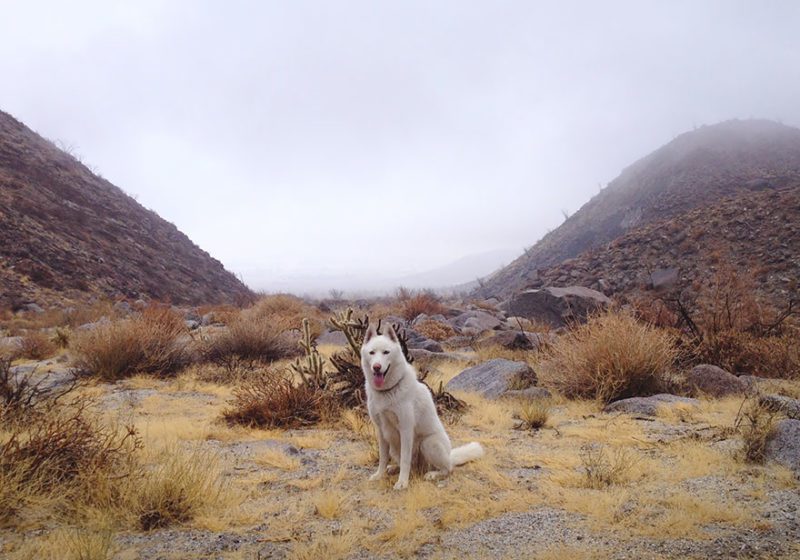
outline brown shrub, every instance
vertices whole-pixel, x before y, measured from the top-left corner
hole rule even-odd
[[[678,356],[673,335],[637,321],[630,313],[612,310],[590,318],[588,322],[563,335],[546,351],[537,371],[541,382],[556,389],[567,397],[592,398],[608,401],[629,397],[653,394],[663,389],[668,373]]]
[[[188,346],[186,326],[182,318],[170,309],[161,307],[148,307],[140,315],[99,325],[95,329],[80,333],[76,336],[74,345],[77,356],[75,365],[82,373],[99,377],[106,380],[115,380],[130,376],[136,373],[149,373],[164,376],[174,374],[190,362],[190,350]]]
[[[779,413],[760,403],[757,398],[748,398],[743,403],[735,421],[734,428],[739,431],[742,437],[741,459],[746,462],[762,464],[765,460],[767,444],[774,434],[775,426]]]
[[[223,416],[229,423],[263,427],[297,427],[315,424],[323,418],[330,404],[323,390],[308,384],[295,385],[288,376],[272,371],[267,371],[255,375],[234,391],[233,401],[230,408],[223,412]]]
[[[420,292],[403,301],[402,310],[402,315],[406,320],[410,321],[422,314],[430,315],[441,314],[446,310],[435,295],[429,292]]]
[[[301,329],[303,317],[309,319],[314,338],[321,334],[322,326],[319,315],[319,311],[314,307],[308,304],[299,297],[287,294],[277,294],[262,297],[250,308],[243,311],[242,315],[254,318],[267,318],[280,323],[291,329]]]
[[[456,335],[455,330],[450,325],[434,320],[426,320],[418,323],[414,326],[414,330],[426,337],[438,341],[442,341],[447,339]]]
[[[40,331],[30,331],[23,336],[21,341],[19,355],[24,358],[34,360],[43,360],[53,356],[57,351],[57,347],[46,334]]]
[[[219,365],[230,371],[241,369],[251,369],[257,363],[270,363],[274,361],[299,355],[300,349],[289,328],[289,322],[284,318],[262,315],[246,310],[230,322],[226,330],[208,339],[203,345],[202,354],[205,361]]]
[[[587,444],[581,447],[580,457],[584,472],[583,487],[599,490],[609,486],[623,483],[627,481],[636,462],[636,458],[630,450],[619,448],[610,453],[603,445]]]

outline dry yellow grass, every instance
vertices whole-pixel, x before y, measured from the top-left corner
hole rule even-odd
[[[270,449],[254,456],[253,461],[258,464],[269,467],[289,471],[297,470],[300,466],[299,458],[288,455],[280,449]]]

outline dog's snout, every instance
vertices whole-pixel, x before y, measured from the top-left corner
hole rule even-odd
[[[382,368],[381,365],[382,364],[376,363],[372,366],[373,371],[378,372],[380,372]]]

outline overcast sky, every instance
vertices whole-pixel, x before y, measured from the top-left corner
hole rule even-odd
[[[562,211],[574,212],[627,165],[692,127],[733,118],[762,117],[800,125],[800,2],[736,1],[591,2],[411,1],[394,2],[78,1],[24,1],[3,1],[0,22],[0,107],[43,135],[72,145],[84,162],[167,219],[256,288],[271,287],[281,278],[338,276],[366,280],[424,271],[469,255],[518,253],[563,221]]]

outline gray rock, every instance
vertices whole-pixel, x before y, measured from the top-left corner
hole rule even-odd
[[[94,322],[90,323],[86,323],[77,327],[76,330],[79,331],[88,331],[93,330],[97,328],[106,324],[110,323],[110,319],[104,315],[98,320]]]
[[[647,397],[636,397],[619,400],[608,404],[603,411],[608,413],[615,412],[637,415],[650,416],[656,416],[660,407],[668,407],[677,404],[685,404],[698,407],[700,402],[697,399],[682,397],[670,394],[658,394]]]
[[[409,352],[414,361],[414,366],[425,367],[430,366],[438,362],[447,361],[465,361],[469,359],[467,355],[455,352],[434,352],[423,349],[410,349]]]
[[[190,308],[185,312],[184,319],[194,321],[201,324],[202,318],[196,308]]]
[[[666,290],[676,285],[679,279],[679,269],[674,267],[670,268],[660,268],[653,271],[650,275],[650,286],[655,290]]]
[[[523,362],[517,362],[504,359],[493,359],[476,366],[466,369],[457,375],[446,384],[447,391],[459,390],[479,393],[488,398],[496,398],[509,390],[509,386],[517,379],[527,379],[534,386],[536,382],[536,375],[529,365]]]
[[[23,306],[26,311],[36,313],[44,313],[44,309],[37,304],[32,302],[28,303]]]
[[[503,393],[501,398],[514,398],[524,400],[542,400],[551,398],[552,394],[546,388],[540,387],[530,387],[520,390],[509,390]]]
[[[6,337],[0,338],[0,355],[9,353],[12,354],[19,351],[21,348],[23,337],[19,336],[15,336],[11,337]]]
[[[763,395],[759,400],[760,405],[772,411],[781,412],[791,419],[800,420],[800,400],[778,395]]]
[[[471,334],[476,334],[488,330],[492,330],[501,327],[504,321],[492,314],[482,310],[470,310],[462,313],[450,320],[450,324],[468,335],[467,331],[471,331]]]
[[[410,329],[405,329],[405,333],[407,337],[407,344],[409,349],[422,349],[434,352],[444,352],[443,348],[439,342],[425,337],[419,333]]]
[[[190,319],[186,319],[185,322],[186,327],[190,330],[196,330],[201,327],[200,322]]]
[[[507,310],[509,314],[547,323],[554,327],[561,327],[575,321],[583,322],[592,311],[604,308],[611,304],[611,300],[603,294],[589,288],[578,286],[571,286],[562,288],[550,287],[523,291],[511,298],[507,305]]]
[[[127,301],[119,301],[114,304],[113,309],[117,314],[126,315],[131,313],[132,309],[130,305]]]
[[[742,395],[746,393],[749,387],[747,383],[739,378],[723,369],[713,365],[707,364],[702,364],[692,368],[686,377],[687,388],[693,395],[704,394],[716,398],[732,395]]]
[[[800,477],[800,420],[794,419],[785,419],[778,422],[775,428],[774,435],[767,444],[766,451],[767,458],[774,460],[793,470]]]

